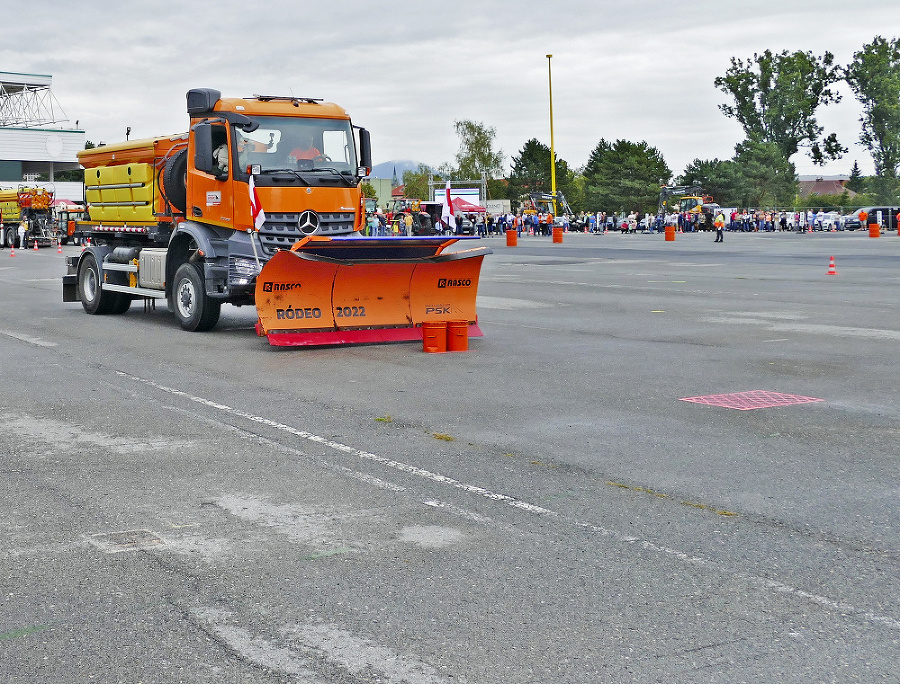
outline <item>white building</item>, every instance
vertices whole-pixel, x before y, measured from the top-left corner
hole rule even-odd
[[[76,155],[85,146],[85,133],[77,124],[72,126],[50,90],[53,76],[0,72],[0,188],[14,188],[26,182],[32,185],[35,175],[45,174],[50,182],[39,182],[38,185],[51,186],[56,192],[57,197],[79,201],[84,200],[82,183],[54,183],[55,172],[81,168]]]

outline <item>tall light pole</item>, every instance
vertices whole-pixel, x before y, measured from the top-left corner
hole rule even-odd
[[[552,202],[553,213],[555,217],[557,212],[556,199],[556,191],[555,151],[553,127],[552,81],[552,75],[551,62],[552,54],[546,55],[548,62],[548,76],[549,98],[550,134],[550,153],[551,175],[551,189],[553,197]]]

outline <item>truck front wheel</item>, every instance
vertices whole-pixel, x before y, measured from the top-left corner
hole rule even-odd
[[[175,275],[172,293],[172,307],[176,317],[184,330],[195,332],[207,331],[214,327],[219,319],[221,304],[220,300],[211,298],[206,294],[203,277],[199,267],[191,263],[185,263],[178,268]]]

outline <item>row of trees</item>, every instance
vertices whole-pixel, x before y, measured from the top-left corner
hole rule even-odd
[[[719,106],[724,115],[741,123],[746,138],[736,146],[732,159],[695,160],[675,177],[658,149],[645,142],[599,140],[583,168],[573,170],[565,160],[556,158],[557,189],[562,191],[575,211],[656,210],[660,181],[700,185],[722,205],[746,207],[797,206],[797,175],[791,156],[804,151],[817,164],[839,159],[847,150],[834,133],[826,133],[816,118],[820,108],[841,101],[835,86],[842,81],[848,84],[862,107],[860,142],[871,152],[876,175],[863,179],[856,163],[847,188],[864,194],[856,199],[856,204],[900,204],[900,39],[887,40],[879,36],[856,53],[848,66],[836,65],[830,51],[821,56],[802,51],[774,53],[768,50],[747,60],[732,58],[728,71],[714,80],[714,86],[730,97],[731,102]],[[494,149],[496,130],[474,121],[457,121],[455,127],[461,143],[454,164],[445,163],[437,169],[421,168],[403,175],[408,195],[426,196],[429,174],[440,180],[487,178],[489,196],[517,201],[527,193],[550,191],[550,149],[533,137],[511,159],[511,173],[503,179],[503,153]],[[850,204],[849,198],[836,197],[825,204],[847,200],[842,206]]]

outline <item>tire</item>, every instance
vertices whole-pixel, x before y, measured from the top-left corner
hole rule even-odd
[[[163,183],[165,196],[174,209],[183,214],[186,213],[187,196],[186,189],[187,157],[187,150],[185,149],[175,154],[167,161],[163,174]]]
[[[132,302],[133,301],[131,296],[124,293],[107,293],[114,295],[113,303],[110,307],[109,313],[113,315],[119,315],[123,314],[129,310]]]
[[[12,229],[12,231],[8,224],[4,232],[4,247],[10,249],[14,247],[18,239],[15,228],[17,228],[17,226]]]
[[[77,284],[79,297],[86,312],[93,315],[120,314],[125,312],[130,306],[131,300],[130,296],[119,293],[102,290],[102,280],[99,267],[94,254],[87,254],[82,258],[78,268]]]
[[[214,327],[218,321],[221,307],[221,300],[211,298],[206,294],[204,280],[199,267],[195,264],[185,263],[176,270],[171,297],[175,316],[184,330],[195,332],[202,332],[207,331]]]

